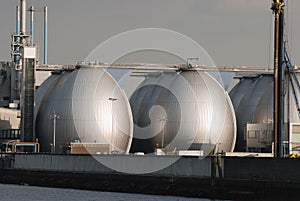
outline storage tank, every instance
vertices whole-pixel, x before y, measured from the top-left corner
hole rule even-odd
[[[264,74],[250,75],[241,77],[239,82],[229,93],[233,103],[236,112],[237,124],[237,141],[235,151],[249,151],[253,150],[257,152],[272,152],[273,132],[273,110],[274,112],[273,104],[274,84],[273,80],[274,78],[272,73],[266,73]],[[293,93],[291,87],[288,87],[290,77],[286,76],[286,85],[285,89],[286,93],[285,100],[285,132],[284,141],[288,142],[292,133],[292,126],[297,126],[300,122]],[[297,96],[300,97],[299,91],[296,92]],[[297,73],[298,80],[300,78],[299,73]]]
[[[232,151],[235,145],[236,133],[236,126],[234,110],[229,97],[220,84],[211,76],[204,72],[199,72],[195,70],[188,70],[179,72],[165,72],[148,75],[144,81],[139,86],[130,98],[130,104],[132,108],[134,124],[134,135],[131,152],[137,152],[152,153],[157,148],[163,148],[167,150],[175,151],[192,149],[203,150],[207,153],[212,150],[206,148],[217,145],[218,151]]]
[[[55,137],[55,152],[60,153],[68,146],[70,142],[95,143],[109,145],[109,151],[124,152],[128,152],[131,145],[133,130],[133,126],[132,115],[128,99],[115,81],[106,71],[99,67],[89,66],[81,66],[72,71],[64,71],[52,74],[40,87],[37,91],[36,98],[35,124],[36,134],[41,145],[41,151],[50,152]],[[54,123],[54,114],[59,116],[55,119],[56,126]]]
[[[229,93],[233,103],[235,109],[237,122],[237,138],[235,151],[246,151],[246,137],[244,135],[246,124],[250,122],[254,122],[255,111],[263,95],[266,91],[266,89],[272,82],[273,78],[273,74],[261,74],[259,75],[251,75],[240,78],[240,81]]]

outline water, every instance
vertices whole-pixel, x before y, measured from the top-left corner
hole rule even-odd
[[[28,186],[12,185],[0,184],[0,200],[7,201],[158,201],[156,200],[163,201],[209,201],[208,199],[188,198],[183,197],[167,196],[148,195],[140,194],[113,193],[109,192],[90,191],[82,190],[65,189],[55,188],[38,187]]]

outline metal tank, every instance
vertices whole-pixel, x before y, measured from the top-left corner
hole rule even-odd
[[[238,85],[237,85],[231,89],[229,95],[230,93],[231,100],[233,105],[236,111],[237,107],[238,108],[241,101],[245,95],[248,91],[248,90],[253,83],[254,83],[258,76],[246,76],[239,78],[240,79]],[[233,94],[235,95],[232,95]]]
[[[273,74],[262,74],[260,75],[256,75],[244,76],[236,86],[231,90],[229,94],[232,100],[235,109],[237,122],[237,139],[236,144],[235,151],[246,151],[246,137],[244,136],[244,132],[247,122],[253,122],[254,113],[261,98],[265,92],[268,85],[272,82],[273,78]]]
[[[231,90],[229,94],[232,100],[236,112],[237,124],[237,141],[235,151],[250,151],[249,146],[252,150],[262,152],[272,152],[273,132],[273,99],[274,89],[273,74],[259,74],[255,75],[245,76],[240,78],[240,82]],[[300,122],[294,96],[291,89],[286,85],[285,110],[285,134],[284,139],[286,142],[290,140],[290,136],[294,129],[290,126],[297,126]],[[300,78],[300,74],[296,73],[299,80]],[[288,78],[286,75],[286,84],[288,83]],[[296,96],[300,97],[299,91]]]
[[[36,100],[35,123],[36,134],[41,145],[41,151],[48,152],[55,147],[55,153],[61,153],[71,142],[92,143],[99,143],[105,145],[109,145],[111,152],[128,152],[131,145],[133,130],[132,114],[128,100],[126,96],[114,79],[102,68],[91,66],[82,66],[72,71],[65,71],[53,74],[37,89]]]
[[[132,108],[134,124],[134,135],[131,152],[137,152],[152,153],[157,148],[163,148],[170,151],[176,151],[192,149],[203,150],[207,153],[212,150],[206,147],[216,146],[218,151],[232,151],[235,145],[236,133],[236,124],[234,110],[229,97],[220,84],[209,74],[192,70],[177,72],[165,72],[153,74],[149,74],[134,92],[130,99],[130,104]]]

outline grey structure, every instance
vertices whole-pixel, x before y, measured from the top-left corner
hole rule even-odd
[[[0,107],[9,107],[10,102],[11,103],[16,103],[12,105],[15,107],[13,108],[18,108],[19,106],[20,95],[16,89],[21,86],[17,86],[18,82],[17,81],[17,72],[15,69],[15,65],[11,62],[0,62]]]
[[[162,147],[168,150],[175,151],[173,150],[202,149],[207,154],[211,151],[211,147],[217,146],[217,151],[232,151],[235,145],[236,133],[236,126],[234,110],[232,104],[228,95],[219,83],[207,73],[190,70],[185,71],[157,73],[150,75],[142,82],[130,98],[130,103],[133,111],[134,127],[134,137],[131,152],[142,152],[149,153],[153,152],[156,147]]]
[[[35,124],[36,130],[36,134],[40,142],[42,151],[50,151],[54,136],[52,132],[56,129],[56,153],[60,153],[67,147],[70,142],[97,143],[110,144],[111,151],[124,152],[128,152],[131,144],[133,129],[132,115],[129,103],[127,98],[114,79],[102,68],[81,66],[73,71],[63,71],[52,75],[43,83],[37,91],[36,98]],[[61,116],[56,121],[56,128],[53,127],[53,121],[49,117],[54,114]]]

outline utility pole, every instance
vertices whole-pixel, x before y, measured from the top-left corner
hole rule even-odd
[[[284,29],[283,25],[284,19],[284,0],[273,0],[271,9],[272,9],[275,16],[274,25],[274,115],[273,127],[274,129],[274,157],[283,157],[283,147],[284,125],[284,76],[283,53],[283,48],[284,42],[283,44]]]

